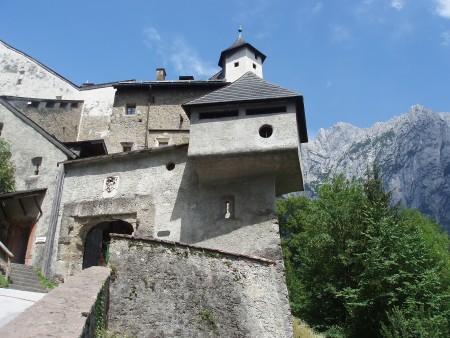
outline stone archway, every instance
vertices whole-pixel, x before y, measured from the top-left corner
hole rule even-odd
[[[110,233],[129,234],[133,234],[133,227],[130,223],[120,220],[113,220],[109,221],[104,221],[99,223],[88,231],[84,244],[83,260],[82,269],[84,269],[92,266],[105,265],[108,261],[110,237]]]

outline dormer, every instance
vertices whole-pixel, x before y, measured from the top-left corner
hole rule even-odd
[[[276,195],[303,190],[303,183],[300,159],[300,144],[308,141],[302,95],[269,83],[251,72],[247,72],[237,80],[224,87],[184,104],[183,107],[190,118],[191,125],[188,157],[195,167],[199,180],[203,184],[215,184],[223,180],[229,180],[266,175],[274,177]]]
[[[222,68],[222,75],[227,82],[233,82],[248,72],[251,72],[263,79],[263,74],[262,65],[266,57],[266,56],[242,38],[242,28],[239,28],[239,37],[232,45],[221,53],[218,65]]]

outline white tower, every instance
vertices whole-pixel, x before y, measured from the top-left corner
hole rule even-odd
[[[222,52],[218,64],[222,69],[222,76],[229,82],[233,82],[249,71],[263,79],[262,65],[266,57],[266,56],[242,38],[242,29],[240,26],[239,31],[239,35],[236,41],[228,48]]]

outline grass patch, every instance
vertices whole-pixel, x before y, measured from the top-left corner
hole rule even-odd
[[[55,288],[57,285],[56,283],[49,280],[44,277],[42,273],[38,268],[36,271],[36,272],[38,276],[40,282],[43,287],[48,290]]]
[[[7,288],[9,287],[9,283],[8,281],[3,274],[0,273],[0,288]]]
[[[326,337],[317,333],[304,322],[297,318],[293,317],[292,323],[293,323],[294,338],[324,338]]]

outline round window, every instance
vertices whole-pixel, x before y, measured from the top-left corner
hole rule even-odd
[[[259,135],[263,138],[268,138],[272,135],[273,131],[273,129],[271,125],[263,125],[259,130]]]
[[[172,162],[166,164],[166,169],[169,171],[173,170],[175,168],[175,164]]]

